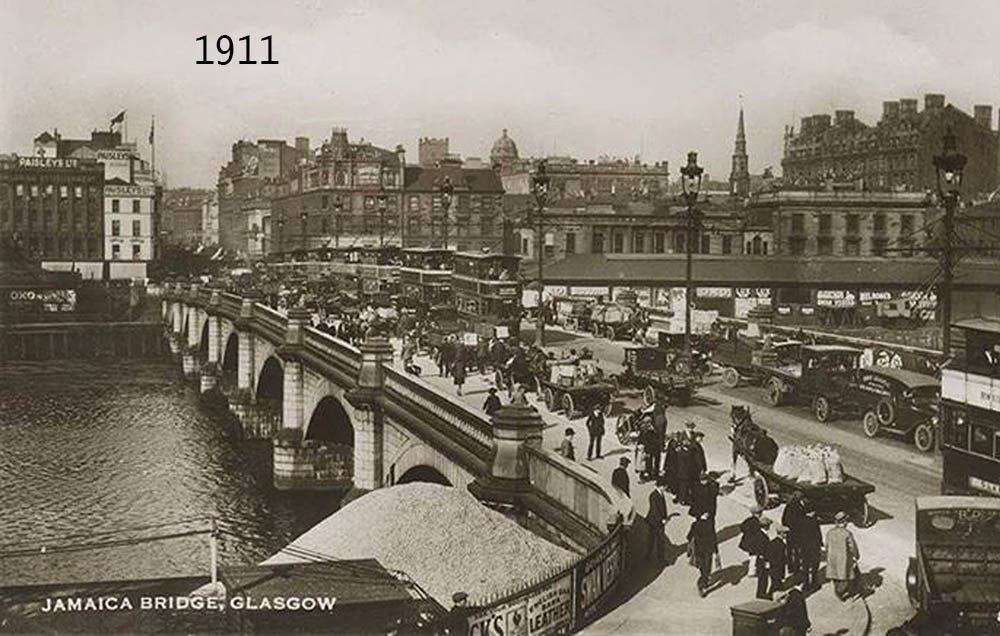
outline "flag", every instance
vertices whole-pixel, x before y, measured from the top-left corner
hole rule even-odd
[[[111,120],[111,124],[113,125],[117,123],[120,123],[124,121],[126,111],[124,110],[123,110]]]
[[[154,142],[154,137],[155,119],[151,119],[151,126],[148,141],[151,146]]]

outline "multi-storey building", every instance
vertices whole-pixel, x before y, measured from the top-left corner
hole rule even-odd
[[[832,119],[827,113],[802,118],[798,133],[791,127],[786,128],[782,178],[786,185],[800,188],[812,186],[829,180],[858,183],[864,190],[903,191],[936,190],[936,175],[932,157],[942,152],[942,137],[949,128],[955,132],[959,151],[968,157],[963,179],[963,191],[972,194],[990,191],[997,187],[1000,167],[998,132],[992,128],[992,105],[976,105],[972,117],[945,101],[941,94],[929,94],[924,96],[924,109],[919,112],[916,98],[883,102],[883,116],[877,124],[870,126],[856,119],[852,110],[836,110]]]
[[[121,133],[116,131],[93,131],[89,139],[64,139],[56,129],[53,133],[44,132],[34,139],[35,153],[40,157],[52,156],[69,159],[94,160],[103,166],[104,194],[103,244],[102,253],[108,264],[102,270],[102,277],[116,279],[145,279],[148,263],[156,257],[156,237],[159,230],[159,203],[161,194],[149,165],[141,159],[136,142],[123,141]]]
[[[418,142],[418,165],[422,167],[435,167],[442,161],[448,158],[449,154],[449,138],[439,138],[421,137]]]
[[[189,188],[178,188],[164,191],[163,199],[162,228],[164,239],[168,242],[176,245],[193,246],[205,243],[203,236],[203,218],[202,213],[205,202],[211,200],[216,194],[214,190],[205,190]]]
[[[930,195],[920,192],[877,192],[824,190],[820,191],[778,190],[756,193],[751,197],[746,211],[748,231],[770,233],[771,248],[766,252],[756,252],[752,248],[747,252],[789,255],[850,256],[912,256],[921,254],[919,248],[926,246],[933,234],[931,223],[939,212]]]
[[[41,262],[43,268],[55,271],[80,271],[84,278],[99,279],[103,277],[104,245],[104,167],[94,159],[47,156],[21,157],[3,154],[0,158],[0,229],[18,245],[27,257]]]
[[[297,137],[294,148],[282,140],[259,139],[256,143],[244,140],[234,143],[231,150],[231,160],[219,170],[217,193],[217,223],[216,242],[236,255],[249,256],[253,253],[259,253],[260,235],[253,230],[253,219],[269,214],[271,199],[277,195],[279,184],[288,179],[298,170],[300,163],[308,160],[310,155],[309,138]]]

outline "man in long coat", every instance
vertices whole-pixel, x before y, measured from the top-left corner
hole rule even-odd
[[[662,564],[665,559],[665,526],[667,519],[667,505],[665,496],[666,486],[664,480],[659,480],[649,496],[649,509],[646,517],[649,527],[650,538],[647,553],[647,559],[655,554],[658,563]]]
[[[823,540],[819,522],[815,511],[808,508],[800,521],[799,542],[803,589],[808,593],[818,588],[818,572],[823,546]]]
[[[794,491],[791,496],[782,514],[781,523],[788,529],[787,546],[787,563],[789,572],[795,574],[800,572],[800,556],[802,539],[801,534],[801,524],[806,512],[801,491]]]
[[[833,580],[835,592],[839,599],[846,600],[851,594],[860,555],[857,545],[851,532],[847,527],[847,515],[841,511],[835,515],[835,526],[828,531],[826,539],[827,553],[826,578]]]

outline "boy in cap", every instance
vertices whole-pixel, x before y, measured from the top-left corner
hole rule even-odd
[[[769,598],[773,598],[774,593],[783,589],[786,572],[786,545],[785,541],[788,529],[784,525],[777,524],[775,527],[775,536],[770,540],[767,551],[767,567],[770,580],[770,584],[767,594]]]
[[[568,426],[565,430],[565,435],[557,451],[564,457],[569,460],[575,460],[575,450],[573,444],[574,430]]]
[[[847,527],[847,514],[841,511],[834,516],[835,526],[828,531],[826,539],[827,554],[826,577],[834,581],[835,593],[840,600],[845,600],[851,596],[853,592],[855,574],[858,568],[858,562],[860,554],[852,533]]]

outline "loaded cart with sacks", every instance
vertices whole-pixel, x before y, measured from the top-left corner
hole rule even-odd
[[[735,453],[742,457],[750,468],[753,479],[754,495],[758,504],[765,508],[783,503],[795,492],[799,492],[809,500],[811,506],[823,520],[829,521],[840,511],[851,516],[859,527],[867,527],[870,522],[870,509],[866,497],[875,491],[875,486],[848,474],[843,469],[839,452],[835,447],[825,445],[795,446],[779,447],[763,428],[753,423],[748,407],[737,407],[731,409],[734,428],[733,446]]]

